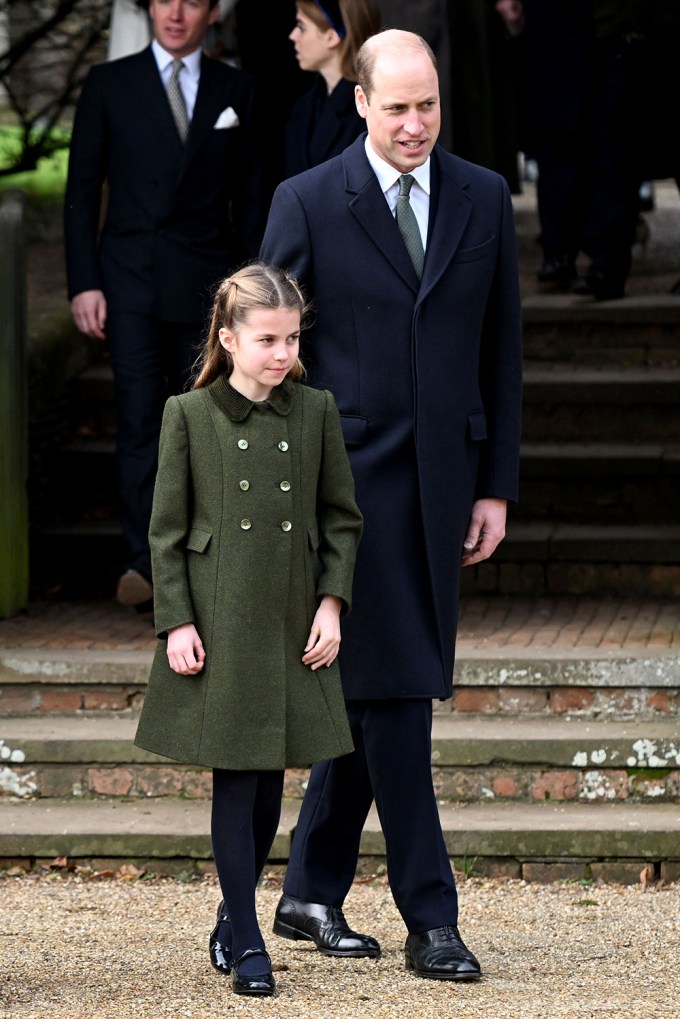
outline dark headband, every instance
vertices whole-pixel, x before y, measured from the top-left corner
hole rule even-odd
[[[346,35],[346,31],[338,0],[326,0],[322,3],[318,0],[314,0],[315,5],[317,6],[331,26],[337,33],[340,38],[344,39]]]

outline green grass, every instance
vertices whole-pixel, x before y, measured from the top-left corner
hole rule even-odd
[[[63,128],[55,128],[52,135],[55,139],[66,143],[65,147],[39,160],[37,168],[32,171],[8,175],[0,177],[0,192],[12,189],[22,189],[29,198],[39,202],[62,201],[65,187],[68,159],[68,149],[67,144],[70,138],[70,131]],[[22,135],[19,127],[14,125],[0,125],[0,167],[8,167],[19,150]]]

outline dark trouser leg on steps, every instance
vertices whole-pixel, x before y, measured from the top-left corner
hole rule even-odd
[[[248,948],[265,948],[257,919],[255,904],[256,885],[264,866],[276,833],[280,814],[283,779],[283,771],[234,771],[213,769],[212,836],[213,854],[222,892],[231,921],[232,951],[235,958]],[[263,972],[267,968],[262,957],[256,956],[244,961],[239,970],[244,977]]]

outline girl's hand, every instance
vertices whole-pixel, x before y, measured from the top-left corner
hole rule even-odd
[[[205,660],[205,652],[200,638],[193,623],[188,623],[177,627],[169,631],[167,642],[167,653],[170,667],[179,674],[188,676],[197,674],[202,670]]]
[[[342,602],[339,598],[332,596],[324,596],[315,615],[303,657],[302,662],[314,671],[321,666],[330,666],[337,656],[341,640],[340,627],[340,614]]]

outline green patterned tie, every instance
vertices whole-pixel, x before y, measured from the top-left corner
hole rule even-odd
[[[396,208],[396,220],[418,278],[422,278],[424,259],[424,250],[418,222],[411,206],[409,197],[411,188],[414,182],[414,177],[409,174],[402,174],[399,178],[399,190]]]
[[[185,66],[182,60],[175,58],[172,62],[172,74],[167,89],[167,93],[170,107],[181,141],[185,142],[189,129],[189,120],[185,100],[179,82],[179,77],[180,73]]]

